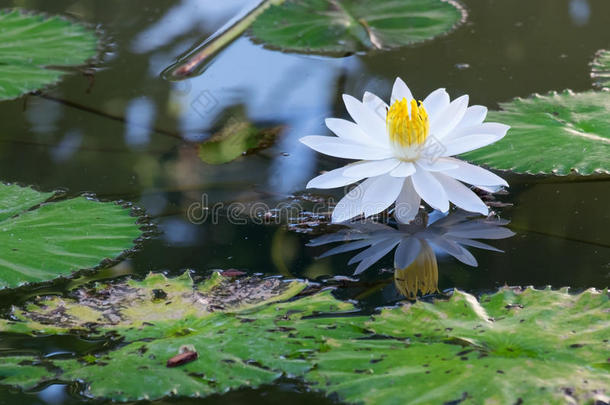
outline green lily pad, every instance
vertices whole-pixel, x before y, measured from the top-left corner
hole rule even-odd
[[[255,39],[273,47],[288,51],[322,53],[341,53],[394,48],[428,40],[451,31],[465,18],[465,11],[457,3],[439,0],[307,0],[288,0],[282,4],[271,6],[256,21],[251,28],[251,32]]]
[[[488,113],[488,120],[510,125],[511,129],[503,139],[489,146],[461,155],[466,160],[498,169],[526,173],[551,173],[563,175],[575,172],[586,175],[597,172],[610,173],[610,92],[603,91],[599,92],[590,91],[579,93],[565,92],[543,95],[535,95],[525,99],[518,98],[506,103],[500,103],[501,111]]]
[[[124,401],[172,396],[204,396],[246,386],[255,387],[272,382],[283,376],[300,378],[311,387],[349,403],[384,404],[405,403],[443,403],[460,400],[465,404],[494,403],[584,403],[597,399],[606,401],[610,382],[608,350],[610,300],[607,292],[589,290],[575,296],[564,291],[504,288],[495,294],[482,296],[480,301],[465,292],[455,291],[450,299],[416,303],[385,309],[373,316],[353,314],[354,305],[335,299],[329,290],[304,295],[307,283],[274,279],[243,278],[233,281],[216,273],[203,284],[194,284],[188,274],[172,279],[154,273],[141,281],[129,280],[74,290],[70,297],[41,297],[20,308],[13,308],[10,318],[0,321],[0,331],[36,335],[78,333],[93,336],[111,335],[122,340],[122,345],[79,358],[58,359],[29,356],[7,356],[0,358],[0,384],[29,388],[51,381],[84,382],[86,396]],[[177,355],[182,346],[197,351],[198,358],[177,367],[167,367],[167,361]],[[18,373],[14,368],[20,365],[44,369]]]
[[[604,89],[610,89],[610,51],[606,50],[599,50],[596,54],[594,59],[591,65],[592,67],[591,77],[595,80],[594,85],[599,88]]]
[[[82,25],[58,16],[50,16],[28,12],[18,9],[0,10],[0,100],[12,99],[58,81],[66,72],[66,67],[81,65],[96,55],[98,51],[98,39],[94,31]]]
[[[500,122],[512,126],[507,135],[502,140],[483,148],[461,155],[465,159],[497,169],[533,174],[552,174],[564,175],[572,173],[587,175],[595,173],[610,173],[610,122],[608,118],[610,111],[610,92],[603,86],[608,86],[610,78],[610,54],[603,50],[598,52],[592,65],[592,77],[597,79],[596,85],[603,91],[589,91],[577,93],[567,90],[560,93],[554,92],[544,95],[535,94],[525,99],[517,98],[509,102],[500,103],[501,110],[488,113],[488,120]]]
[[[45,202],[55,193],[42,193],[29,188],[12,185],[0,184],[0,288],[16,287],[25,283],[45,281],[83,269],[95,267],[105,258],[114,258],[133,246],[133,241],[141,235],[137,219],[130,215],[130,210],[113,203],[102,203],[83,197],[66,200]]]
[[[276,138],[283,128],[280,126],[265,128],[260,128],[246,119],[242,111],[238,109],[235,114],[224,120],[219,131],[206,141],[199,145],[199,157],[205,163],[217,165],[231,162],[244,155],[248,155],[269,147],[274,143]]]

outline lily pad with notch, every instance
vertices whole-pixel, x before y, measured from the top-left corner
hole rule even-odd
[[[99,202],[92,198],[80,197],[69,199],[53,199],[58,194],[39,192],[31,188],[0,183],[0,289],[17,287],[26,283],[48,281],[61,276],[67,276],[78,270],[96,267],[105,259],[113,259],[133,247],[134,241],[142,235],[137,217],[132,216],[131,209],[112,202]]]
[[[572,173],[587,175],[595,173],[610,173],[610,122],[607,118],[610,114],[610,92],[607,88],[610,78],[610,54],[602,50],[597,52],[592,67],[592,77],[597,79],[596,84],[602,91],[588,91],[575,93],[569,90],[541,95],[535,94],[525,99],[519,98],[500,104],[501,111],[493,111],[488,114],[488,119],[510,125],[511,129],[503,139],[486,147],[461,155],[464,159],[500,170],[509,170],[520,173],[566,175]]]
[[[505,137],[492,145],[461,155],[465,159],[472,162],[489,166],[496,169],[509,170],[521,173],[566,175],[574,172],[585,175],[596,173],[610,173],[610,122],[607,118],[610,114],[610,92],[602,91],[598,92],[590,91],[579,93],[566,91],[559,93],[554,92],[546,95],[534,95],[524,99],[518,98],[506,103],[500,103],[501,111],[488,113],[489,120],[508,124],[511,128]]]
[[[57,81],[68,72],[68,68],[82,65],[87,61],[95,57],[98,53],[98,37],[94,29],[60,16],[52,16],[16,9],[5,9],[0,11],[0,80],[0,100],[14,99],[22,95],[42,88]]]
[[[270,6],[254,23],[251,28],[253,38],[271,47],[286,51],[328,54],[341,54],[380,49],[390,49],[425,41],[447,33],[465,20],[466,11],[455,2],[440,0],[365,0],[287,0],[283,4]]]

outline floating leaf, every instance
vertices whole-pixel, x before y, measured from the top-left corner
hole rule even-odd
[[[230,162],[244,155],[253,153],[271,146],[283,128],[279,126],[268,128],[260,128],[251,123],[245,118],[237,118],[231,115],[222,125],[221,129],[208,140],[199,145],[199,156],[202,161],[209,164],[222,164]]]
[[[55,82],[65,73],[65,67],[80,65],[97,54],[98,40],[94,31],[83,26],[58,16],[49,16],[17,10],[0,10],[0,59],[0,100],[12,99]]]
[[[84,381],[85,395],[120,400],[154,399],[169,395],[204,396],[246,386],[255,387],[272,382],[284,375],[301,378],[313,388],[351,403],[384,404],[403,402],[407,398],[424,403],[442,403],[461,400],[465,403],[520,403],[525,398],[532,403],[583,403],[593,399],[605,400],[610,381],[607,340],[610,333],[608,292],[589,290],[575,296],[564,291],[503,289],[478,301],[471,295],[456,290],[450,299],[389,308],[374,316],[346,315],[354,306],[334,299],[328,290],[311,295],[301,294],[307,283],[270,279],[247,278],[234,281],[216,274],[201,285],[194,284],[188,274],[172,279],[152,274],[142,281],[130,280],[75,290],[71,297],[41,297],[21,309],[14,308],[9,319],[0,322],[0,331],[33,334],[60,334],[79,331],[90,336],[109,334],[122,339],[122,344],[82,358],[61,359],[14,356],[0,358],[0,383],[27,388],[50,381]],[[170,369],[166,364],[184,345],[197,352],[198,359]],[[45,371],[15,372],[16,364],[43,367]]]
[[[98,355],[84,367],[81,360],[58,360],[51,363],[59,369],[57,378],[67,381],[82,380],[87,382],[87,395],[112,398],[116,400],[155,399],[175,393],[179,395],[200,396],[223,392],[243,386],[257,386],[274,381],[285,373],[301,376],[310,366],[304,358],[324,347],[324,338],[290,338],[293,323],[312,336],[321,334],[313,329],[314,324],[301,319],[317,312],[337,311],[352,305],[335,301],[329,293],[320,294],[303,301],[276,303],[293,297],[307,285],[301,282],[285,283],[278,279],[242,279],[234,283],[217,274],[201,286],[194,286],[186,273],[180,278],[168,279],[161,275],[149,275],[143,282],[131,281],[115,285],[100,285],[92,290],[79,290],[76,294],[82,302],[50,297],[28,307],[25,311],[15,310],[13,315],[25,321],[0,323],[0,330],[29,333],[65,333],[74,328],[93,333],[117,333],[124,338],[125,346]],[[198,354],[198,359],[179,367],[167,368],[167,360],[175,356],[182,345],[191,345]],[[357,337],[357,330],[350,331],[343,329],[331,333]],[[7,372],[0,369],[0,377]],[[18,385],[13,375],[12,383]]]
[[[257,39],[273,47],[288,51],[323,53],[340,53],[364,51],[372,49],[389,49],[424,41],[449,32],[465,18],[465,11],[454,2],[438,0],[367,0],[287,0],[284,4],[272,6],[263,13],[252,26],[252,35]]]
[[[606,50],[599,50],[596,54],[594,59],[592,63],[592,69],[591,76],[595,81],[595,86],[599,88],[605,88],[610,89],[610,51]]]
[[[589,290],[579,295],[571,295],[564,291],[526,289],[522,291],[504,288],[497,293],[483,296],[480,302],[471,295],[456,290],[450,300],[431,303],[418,302],[414,305],[385,310],[364,325],[377,336],[392,336],[391,340],[345,341],[339,349],[320,355],[315,368],[305,377],[330,393],[335,392],[347,403],[388,404],[404,398],[416,399],[413,403],[507,404],[530,403],[586,403],[593,398],[607,401],[610,382],[607,338],[610,334],[610,324],[607,314],[610,304],[607,292]]]
[[[526,173],[553,173],[563,175],[573,172],[588,174],[596,172],[610,173],[610,92],[597,92],[591,91],[580,93],[565,91],[542,96],[535,95],[525,99],[518,98],[506,103],[500,103],[501,111],[488,113],[489,120],[503,123],[511,126],[507,136],[490,146],[461,155],[466,160],[500,169]]]
[[[0,287],[15,287],[28,282],[46,281],[82,269],[96,267],[104,258],[114,258],[132,246],[133,242],[141,233],[134,217],[130,216],[130,210],[113,203],[103,203],[82,197],[67,200],[45,203],[54,193],[41,193],[31,189],[14,185],[0,184]]]

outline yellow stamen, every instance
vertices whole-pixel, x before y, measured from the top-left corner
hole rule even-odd
[[[410,115],[409,112],[407,100],[404,98],[394,102],[388,110],[386,118],[386,123],[387,129],[391,142],[402,147],[410,147],[414,145],[422,145],[425,141],[429,133],[429,122],[428,115],[422,103],[413,99],[410,104],[411,110]]]

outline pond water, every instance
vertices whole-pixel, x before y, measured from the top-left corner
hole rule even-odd
[[[444,86],[452,97],[469,93],[471,102],[495,109],[500,101],[567,88],[577,91],[590,89],[589,64],[596,50],[609,47],[610,2],[605,0],[463,1],[469,14],[467,22],[451,34],[425,43],[390,51],[334,58],[284,53],[264,48],[244,36],[233,43],[200,75],[186,81],[172,82],[159,77],[161,72],[196,43],[211,34],[251,2],[244,0],[121,1],[67,0],[0,1],[0,8],[16,6],[73,16],[101,27],[108,51],[93,74],[72,74],[42,96],[30,96],[2,103],[0,110],[0,179],[46,190],[65,189],[71,196],[90,191],[103,199],[127,200],[146,210],[161,232],[148,239],[130,259],[100,275],[127,274],[142,275],[154,270],[177,274],[187,269],[204,276],[212,269],[237,269],[251,273],[315,279],[352,274],[355,268],[347,263],[353,252],[315,260],[325,249],[305,246],[312,236],[278,224],[235,223],[225,213],[198,224],[188,220],[188,209],[198,203],[263,202],[270,206],[303,194],[306,182],[321,170],[333,169],[340,161],[319,155],[296,141],[307,134],[325,134],[324,117],[346,117],[340,95],[346,93],[360,97],[366,89],[387,99],[396,75],[405,79],[415,94],[422,95]],[[550,177],[502,173],[510,185],[509,194],[499,196],[498,201],[514,205],[496,209],[500,217],[511,220],[509,227],[517,235],[491,243],[505,253],[471,249],[479,264],[475,269],[447,256],[438,256],[439,290],[458,288],[475,294],[505,285],[569,286],[576,290],[607,287],[610,280],[610,216],[607,209],[610,193],[607,176]],[[207,165],[200,160],[192,143],[211,136],[220,117],[238,111],[260,125],[282,125],[283,131],[274,146],[225,165]],[[332,402],[321,395],[307,393],[296,381],[287,381],[255,390],[244,390],[203,400],[178,400],[154,402],[158,404]],[[100,348],[105,342],[68,339],[0,337],[0,353],[80,354]],[[343,298],[360,298],[362,307],[371,309],[401,299],[393,284],[380,269],[392,267],[389,256],[362,275],[368,286],[338,291]],[[52,385],[38,392],[22,393],[0,388],[0,404],[81,404],[76,387]],[[0,294],[0,305],[3,309],[31,294],[27,291]],[[63,281],[45,289],[61,292],[70,282]],[[342,189],[315,195],[340,197]]]

